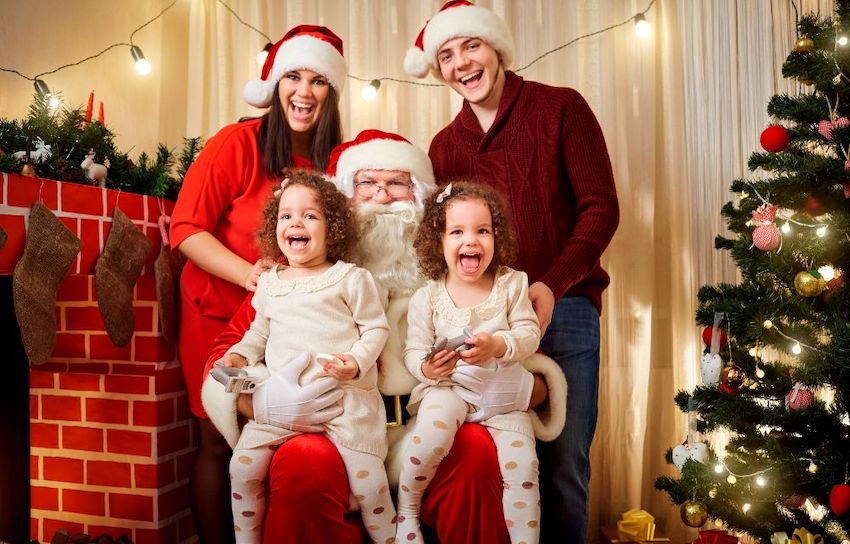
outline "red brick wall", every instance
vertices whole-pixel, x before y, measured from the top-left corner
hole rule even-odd
[[[161,206],[154,198],[85,186],[4,174],[0,194],[0,222],[10,237],[0,254],[0,274],[11,274],[23,250],[30,204],[39,198],[83,241],[83,249],[57,293],[57,343],[48,362],[30,369],[31,491],[31,538],[48,542],[57,529],[117,536],[127,533],[136,544],[189,542],[195,540],[187,493],[188,471],[195,447],[187,398],[174,346],[161,338],[155,284],[151,268],[161,243],[157,222]],[[153,240],[155,249],[134,289],[135,334],[128,346],[115,347],[107,337],[95,297],[93,274],[94,264],[105,243],[115,202]],[[174,203],[162,202],[167,214]]]

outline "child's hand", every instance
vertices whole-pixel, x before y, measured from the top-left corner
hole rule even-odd
[[[255,292],[257,288],[258,277],[264,272],[271,269],[274,262],[273,260],[266,258],[258,260],[253,266],[245,281],[245,289],[250,292]]]
[[[458,352],[453,351],[441,350],[422,364],[421,369],[423,374],[429,379],[435,380],[446,377],[453,371],[459,358]]]
[[[347,354],[334,353],[334,356],[341,360],[342,364],[326,361],[324,363],[324,373],[341,382],[351,380],[357,377],[359,373],[359,368],[356,361],[351,355]]]
[[[501,336],[496,336],[481,332],[465,340],[465,344],[473,346],[471,349],[460,352],[460,356],[465,363],[476,365],[486,363],[495,358],[500,358],[504,356],[507,350],[507,346],[504,340]]]
[[[246,367],[248,363],[247,359],[243,356],[235,353],[229,353],[224,356],[223,360],[223,366],[227,367],[242,368]]]

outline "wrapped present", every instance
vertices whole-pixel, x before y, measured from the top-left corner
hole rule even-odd
[[[824,540],[822,536],[818,534],[814,534],[803,528],[798,528],[793,532],[790,544],[824,544]]]
[[[698,538],[690,544],[738,544],[739,541],[737,537],[728,534],[726,531],[715,529],[713,530],[708,530],[700,531]]]
[[[617,523],[618,534],[620,539],[626,541],[647,541],[654,538],[655,528],[654,517],[644,510],[638,509],[632,509],[622,514],[621,519]]]
[[[600,527],[599,538],[599,544],[658,544],[663,543],[670,544],[671,540],[663,536],[660,531],[656,531],[652,540],[644,540],[638,541],[629,539],[625,540],[621,539],[616,527],[610,526]]]

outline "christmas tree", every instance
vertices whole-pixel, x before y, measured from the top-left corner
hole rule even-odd
[[[699,292],[698,324],[704,327],[705,354],[702,365],[702,386],[678,393],[674,401],[689,418],[688,442],[668,451],[668,459],[682,469],[680,478],[660,477],[655,484],[681,506],[682,519],[688,526],[714,528],[712,522],[763,543],[808,542],[840,543],[850,539],[850,418],[850,296],[843,276],[850,268],[850,7],[850,0],[837,0],[833,17],[802,16],[798,23],[798,41],[783,65],[783,75],[800,81],[799,95],[774,95],[766,109],[775,122],[760,135],[764,152],[753,153],[748,165],[753,175],[733,182],[730,189],[737,198],[721,209],[732,236],[715,238],[715,248],[729,251],[740,270],[742,283],[705,286]],[[730,440],[723,451],[713,452],[698,440],[698,433],[712,433],[727,431]]]

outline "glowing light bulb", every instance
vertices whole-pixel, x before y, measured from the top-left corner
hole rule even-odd
[[[757,350],[755,347],[751,347],[748,352],[750,356],[755,357],[757,356]]]
[[[718,464],[714,466],[714,471],[719,474],[723,472],[724,471],[724,467],[722,464]]]
[[[742,510],[745,514],[746,513],[751,509],[751,504],[749,503],[745,503],[744,505],[743,503]]]
[[[730,484],[734,484],[737,482],[737,478],[733,475],[730,474],[727,478],[727,482]]]
[[[816,229],[816,235],[821,238],[826,236],[827,232],[827,228],[826,226],[822,226]]]
[[[766,320],[763,322],[763,326],[765,329],[769,329],[773,327],[772,321],[768,320]]]
[[[635,27],[635,31],[638,36],[643,37],[648,36],[651,32],[651,27],[643,14],[638,14],[634,17]]]
[[[850,40],[849,41],[847,36],[845,35],[841,35],[837,37],[836,42],[840,47],[843,47],[847,45]]]
[[[808,471],[811,473],[816,473],[818,469],[818,466],[812,461],[808,467]]]
[[[782,233],[787,234],[791,232],[791,228],[790,224],[786,221],[782,226],[780,229]]]
[[[144,56],[141,49],[137,46],[133,45],[130,50],[131,55],[135,62],[135,68],[138,74],[143,75],[148,75],[151,71],[151,64]]]
[[[267,43],[262,50],[257,53],[256,57],[256,61],[261,72],[269,53],[273,46],[271,43]]]
[[[802,350],[801,345],[797,342],[792,346],[791,351],[793,354],[798,355],[800,354]]]
[[[756,370],[756,374],[757,378],[764,378],[765,374],[764,370],[761,368],[757,368]]]
[[[368,85],[364,86],[361,92],[361,97],[366,101],[371,101],[375,99],[377,95],[378,91],[380,87],[380,80],[372,80]]]
[[[51,111],[55,111],[60,105],[60,100],[57,96],[53,95],[51,95],[49,99],[49,106],[51,110]]]
[[[763,487],[766,485],[767,481],[763,476],[758,476],[756,479],[756,484],[761,487]]]
[[[828,282],[835,278],[835,270],[832,266],[826,265],[819,268],[818,267],[818,271],[821,275],[824,280]]]

